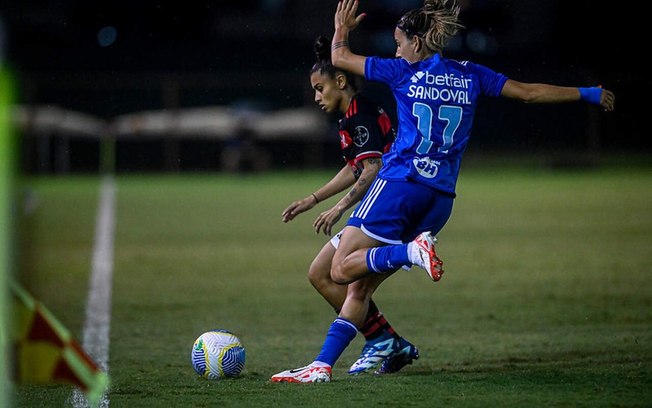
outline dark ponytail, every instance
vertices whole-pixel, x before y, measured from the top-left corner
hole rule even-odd
[[[330,77],[334,78],[336,69],[331,62],[331,53],[330,40],[323,36],[319,36],[315,41],[313,45],[314,52],[316,57],[316,61],[311,70],[310,73],[318,72],[323,75],[326,74]]]

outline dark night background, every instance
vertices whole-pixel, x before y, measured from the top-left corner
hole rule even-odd
[[[138,1],[16,0],[4,3],[0,11],[4,28],[5,62],[16,72],[21,105],[51,105],[94,115],[107,120],[126,113],[167,108],[245,105],[267,110],[314,105],[307,73],[313,62],[312,42],[319,34],[331,35],[336,0]],[[629,3],[616,4],[602,1],[464,0],[461,18],[466,27],[445,52],[449,58],[474,60],[517,80],[575,86],[601,85],[616,92],[616,110],[612,113],[602,113],[598,107],[584,104],[527,106],[500,99],[481,101],[469,150],[477,152],[524,152],[607,157],[612,154],[649,153],[652,145],[643,122],[646,111],[645,92],[652,85],[638,60],[647,50],[648,34],[643,34],[641,13],[627,8]],[[389,56],[395,51],[392,38],[393,26],[402,13],[423,4],[419,1],[362,0],[360,9],[369,15],[351,37],[352,50],[363,54]],[[145,170],[164,167],[160,154],[166,143],[163,136],[159,140],[119,142],[117,146],[118,169]],[[67,142],[71,163],[69,170],[97,167],[97,142],[74,140]],[[200,155],[217,155],[220,147],[214,143],[185,140],[179,149],[185,152],[188,169],[211,165]],[[36,142],[26,134],[24,168],[29,171],[52,171],[51,164],[35,157]],[[288,165],[298,142],[279,140],[267,145],[279,166]],[[369,83],[364,90],[391,107],[392,101],[383,87]],[[335,134],[324,153],[326,163],[339,163]]]

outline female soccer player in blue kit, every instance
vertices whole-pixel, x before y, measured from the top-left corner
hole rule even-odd
[[[458,20],[459,8],[453,0],[425,0],[423,7],[409,11],[400,18],[394,31],[397,59],[360,56],[350,52],[347,35],[364,19],[365,14],[357,15],[358,0],[343,0],[338,3],[335,19],[335,31],[332,43],[332,61],[334,66],[388,85],[395,96],[399,121],[397,138],[389,153],[383,156],[383,165],[375,181],[348,221],[332,261],[331,279],[342,284],[349,284],[345,301],[338,317],[331,325],[319,355],[307,366],[282,372],[271,377],[274,382],[327,382],[331,380],[331,368],[354,337],[365,315],[369,298],[386,275],[403,266],[417,265],[423,268],[433,281],[439,280],[443,271],[435,252],[435,236],[446,223],[451,213],[461,158],[469,139],[473,117],[479,96],[504,97],[530,103],[556,103],[582,101],[602,106],[607,112],[613,110],[615,97],[611,91],[598,87],[582,88],[518,82],[481,65],[466,61],[460,62],[444,58],[441,53],[447,42],[462,26]],[[378,284],[351,285],[363,277]]]
[[[315,92],[315,102],[327,113],[338,112],[341,116],[338,122],[338,130],[342,152],[345,163],[341,170],[328,182],[305,198],[292,202],[282,213],[282,222],[288,222],[321,202],[349,188],[349,192],[329,209],[320,213],[314,222],[315,230],[330,236],[333,227],[347,210],[360,201],[375,178],[382,165],[382,155],[388,151],[397,134],[388,114],[378,105],[358,92],[357,79],[352,74],[334,67],[331,62],[331,40],[321,36],[315,42],[314,46],[317,59],[310,72],[311,85]],[[386,366],[386,371],[397,371],[419,357],[417,348],[399,335],[381,313],[374,302],[370,300],[366,318],[359,330],[366,340],[361,355],[349,370],[349,374],[357,374],[377,368],[393,352],[397,343],[405,351],[400,356],[395,356],[393,364]],[[310,265],[308,277],[312,285],[338,313],[343,305],[348,287],[337,283],[330,278],[331,263],[341,235],[337,234],[326,243]]]

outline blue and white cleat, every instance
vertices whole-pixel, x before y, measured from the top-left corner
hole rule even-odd
[[[379,369],[375,371],[375,374],[388,374],[397,372],[407,365],[412,364],[413,361],[419,358],[419,353],[417,348],[412,344],[403,338],[401,338],[397,350],[386,358],[382,363]]]
[[[366,342],[358,359],[349,369],[348,374],[355,375],[373,370],[377,367],[388,357],[398,351],[399,343],[395,338],[391,337],[387,339],[377,339]]]

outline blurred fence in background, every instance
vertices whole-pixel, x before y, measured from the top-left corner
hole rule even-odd
[[[264,168],[275,166],[283,163],[274,163],[272,155],[281,161],[286,160],[289,167],[322,166],[327,158],[324,151],[330,145],[337,145],[338,140],[333,134],[327,135],[329,128],[325,115],[313,108],[290,108],[267,111],[253,111],[235,107],[219,106],[135,112],[106,119],[56,106],[16,106],[13,110],[14,124],[22,135],[23,170],[33,173],[67,173],[79,171],[123,171],[236,170],[227,155],[247,154],[246,149],[257,149],[259,157],[250,159],[265,161]],[[285,145],[291,146],[278,153],[273,152]],[[257,168],[256,163],[250,165],[251,170]]]

